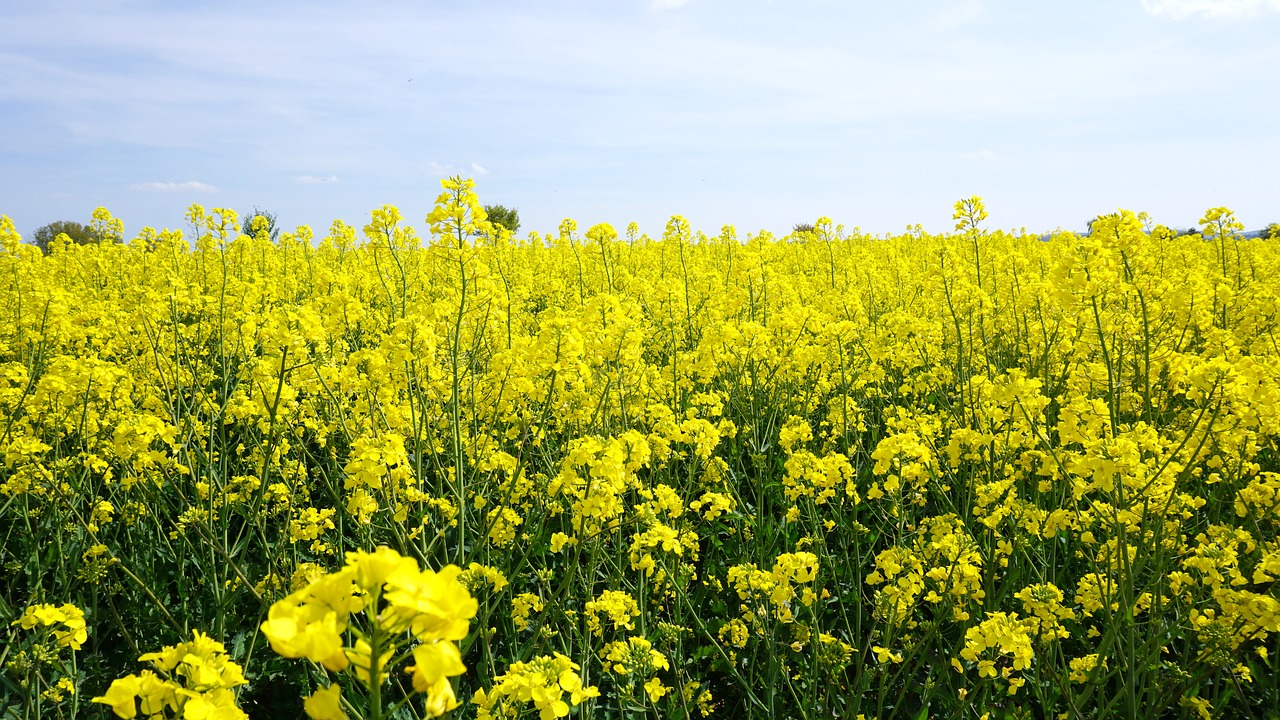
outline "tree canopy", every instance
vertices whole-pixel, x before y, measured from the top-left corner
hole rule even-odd
[[[96,239],[89,227],[76,221],[61,220],[50,223],[36,229],[32,234],[32,243],[47,255],[51,243],[61,234],[65,234],[74,242],[81,245],[93,243]]]
[[[260,228],[254,226],[260,217],[262,224],[261,231],[265,232],[274,243],[279,238],[279,231],[276,214],[259,209],[256,205],[251,213],[245,214],[242,225],[242,234],[255,237]]]
[[[502,226],[508,230],[513,234],[517,232],[520,226],[520,222],[517,208],[508,208],[502,205],[486,205],[484,208],[489,221],[494,224]]]

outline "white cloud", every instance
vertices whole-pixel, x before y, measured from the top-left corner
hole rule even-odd
[[[426,169],[430,175],[438,177],[444,177],[462,174],[464,175],[479,176],[487,174],[489,170],[483,166],[477,163],[470,163],[469,167],[456,165],[451,163],[441,163],[437,161],[432,161],[427,164]]]
[[[979,0],[949,0],[940,4],[924,26],[927,30],[936,33],[942,33],[953,32],[972,23],[980,17],[986,10],[986,3]]]
[[[493,183],[467,155],[499,164],[497,189],[522,207],[526,225],[546,230],[570,213],[661,229],[669,212],[683,212],[697,224],[790,227],[791,202],[807,217],[852,213],[865,228],[919,201],[932,189],[900,193],[893,183],[941,158],[955,180],[933,179],[930,188],[947,184],[938,212],[945,221],[951,200],[975,192],[973,173],[996,169],[1042,172],[1047,154],[1072,164],[1037,187],[1008,173],[998,176],[1025,199],[1051,186],[1089,199],[1081,216],[1136,196],[1118,172],[1102,187],[1088,178],[1097,158],[1142,139],[1147,152],[1233,140],[1261,161],[1280,158],[1280,141],[1261,117],[1280,107],[1266,69],[1280,63],[1280,46],[1266,42],[1279,0],[1140,0],[1118,14],[1111,3],[1031,3],[1005,14],[993,0],[942,0],[880,4],[779,0],[737,3],[732,14],[714,20],[693,0],[644,0],[632,3],[571,3],[566,12],[546,13],[520,3],[483,23],[492,36],[486,53],[473,53],[477,5],[444,3],[438,8],[397,0],[397,23],[323,0],[302,18],[281,3],[209,13],[194,3],[74,1],[18,4],[0,25],[0,107],[5,107],[0,157],[38,157],[47,167],[85,159],[107,168],[121,152],[137,158],[134,175],[105,190],[83,173],[73,186],[37,169],[0,176],[0,194],[39,218],[72,213],[75,202],[48,194],[58,189],[147,222],[184,196],[259,198],[318,228],[334,217],[359,217],[385,201],[410,207],[422,185],[456,173],[483,179],[482,198]],[[1238,174],[1231,199],[1221,181],[1180,179],[1165,195],[1184,199],[1204,185],[1244,213],[1249,197],[1265,197],[1265,181]],[[1256,112],[1185,118],[1174,110],[1210,82]],[[856,163],[885,190],[879,202],[847,200],[861,181],[836,169]],[[826,195],[777,193],[776,178],[807,173],[826,186]],[[177,172],[224,183],[127,183]],[[1045,228],[1063,221],[1057,196],[1036,209]],[[1175,206],[1153,189],[1143,210]],[[703,170],[691,184],[672,188],[669,177]],[[1169,123],[1139,123],[1152,110],[1167,111]],[[343,170],[346,181],[296,172]],[[233,182],[218,171],[227,166],[244,169]],[[38,41],[53,34],[66,40],[59,48]],[[914,212],[883,227],[926,219]],[[1226,21],[1250,13],[1267,22]],[[181,30],[201,26],[200,40]]]
[[[1182,19],[1195,15],[1212,18],[1223,18],[1230,19],[1254,16],[1263,10],[1280,11],[1280,0],[1141,0],[1143,8],[1151,14],[1170,17],[1176,19]]]
[[[185,182],[151,182],[132,184],[128,188],[135,190],[165,192],[215,192],[217,188],[209,184],[194,180]]]

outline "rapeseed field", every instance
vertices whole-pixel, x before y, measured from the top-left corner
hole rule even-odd
[[[234,211],[191,206],[184,230],[144,230],[130,242],[31,248],[0,216],[0,612],[1,718],[16,718],[564,718],[1280,718],[1280,540],[1280,348],[1277,344],[1280,251],[1275,240],[1247,240],[1229,209],[1207,210],[1198,233],[1178,234],[1128,210],[1098,217],[1087,236],[1060,231],[1047,238],[992,230],[979,197],[956,203],[954,232],[872,236],[821,220],[787,237],[701,234],[675,216],[657,239],[604,224],[519,239],[488,221],[470,180],[446,180],[421,237],[395,207],[382,206],[361,229],[336,221],[326,234],[243,235]],[[93,217],[97,232],[118,235],[122,224],[102,208]]]

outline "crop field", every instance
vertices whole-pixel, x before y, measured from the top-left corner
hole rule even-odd
[[[991,229],[979,197],[956,202],[954,232],[870,236],[823,219],[786,237],[701,234],[677,215],[658,238],[565,220],[557,233],[519,239],[488,221],[470,180],[447,180],[420,236],[395,207],[380,207],[362,229],[335,222],[327,234],[242,235],[235,212],[191,206],[186,228],[84,246],[58,240],[45,256],[0,221],[0,718],[474,718],[1280,718],[1280,345],[1280,241],[1246,239],[1229,209],[1207,210],[1197,233],[1179,234],[1127,210],[1097,218],[1087,236],[1062,231],[1046,238]],[[95,229],[118,235],[122,224],[100,208]]]

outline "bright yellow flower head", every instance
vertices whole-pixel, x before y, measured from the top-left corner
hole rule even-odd
[[[425,708],[435,717],[458,705],[449,678],[466,672],[456,642],[466,637],[479,605],[459,579],[462,570],[452,564],[437,572],[419,569],[417,561],[384,546],[371,552],[357,551],[348,553],[346,567],[335,573],[314,577],[309,583],[272,605],[261,629],[279,655],[294,658],[307,658],[333,671],[348,671],[365,689],[381,688],[398,669],[390,667],[411,653],[415,664],[403,670],[412,674],[414,691],[425,695]],[[314,717],[339,717],[337,684],[309,698],[307,711]],[[403,655],[397,647],[408,632],[420,643]],[[473,564],[473,575],[482,576],[485,567]]]
[[[247,683],[240,665],[230,660],[223,645],[197,630],[190,641],[142,655],[139,660],[151,663],[159,673],[148,670],[114,680],[104,695],[93,698],[92,702],[108,705],[119,718],[135,718],[139,711],[145,716],[158,716],[167,710],[176,716],[196,720],[247,720],[247,715],[237,707],[233,688]]]
[[[477,612],[478,604],[458,579],[461,570],[455,566],[447,566],[438,572],[404,568],[388,578],[384,597],[389,604],[388,617],[409,626],[410,631],[421,640],[441,639],[455,641],[465,638],[469,630],[470,622]]]
[[[417,571],[418,564],[413,558],[405,557],[383,545],[371,553],[360,551],[347,552],[346,558],[348,567],[354,569],[356,583],[365,590],[373,590],[380,587],[392,576],[401,572],[413,573]]]
[[[348,717],[341,707],[341,687],[336,683],[322,689],[318,689],[304,700],[304,710],[309,718],[313,720],[347,720]]]
[[[38,627],[52,627],[55,640],[58,645],[76,650],[80,649],[88,637],[86,623],[83,611],[71,604],[56,606],[49,604],[39,604],[28,607],[20,618],[12,623],[28,630]]]

